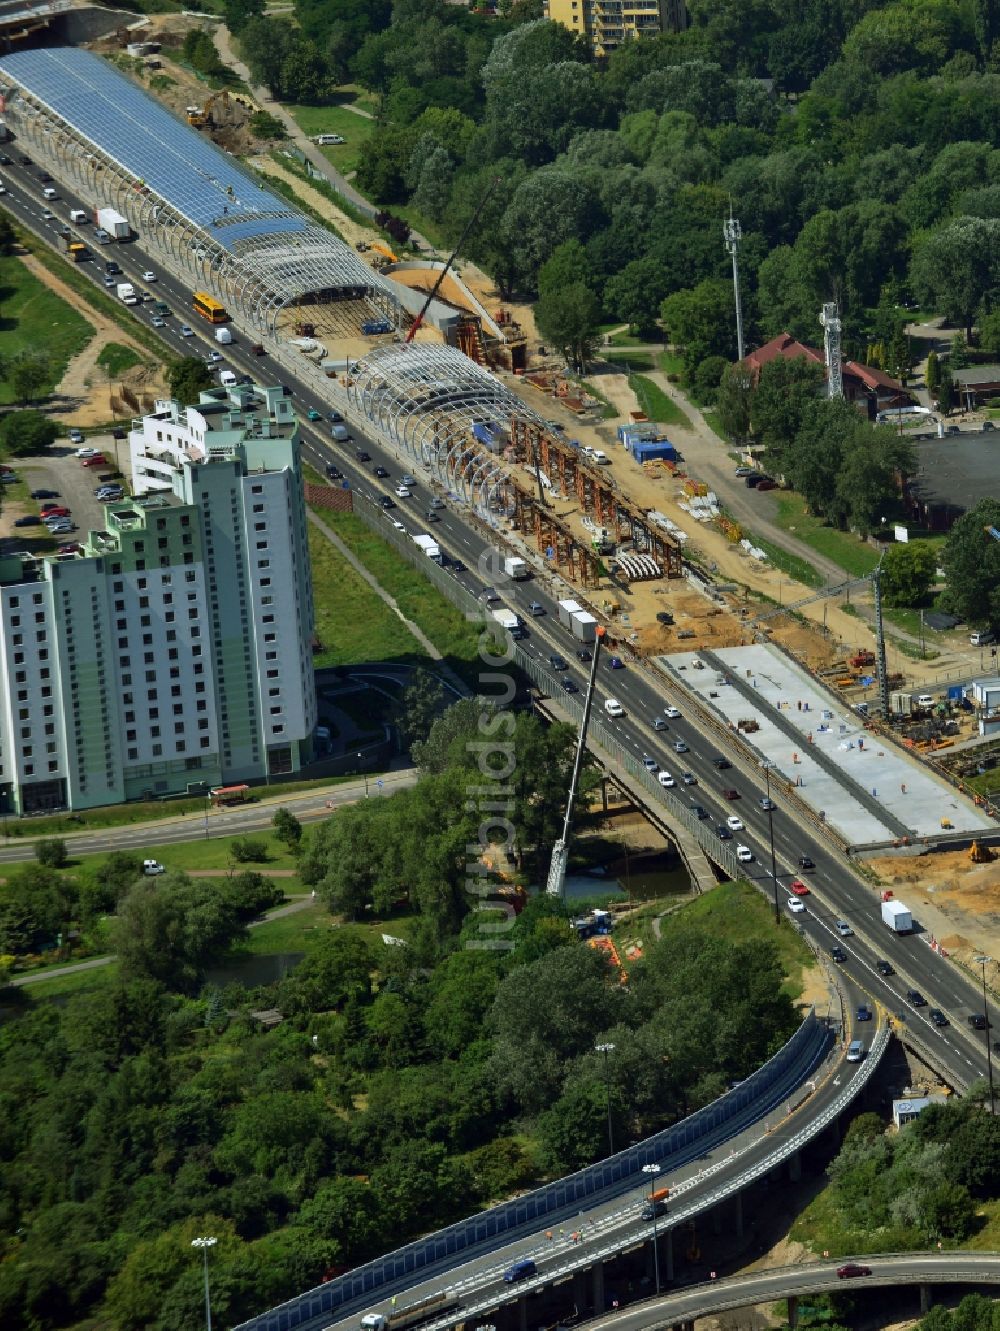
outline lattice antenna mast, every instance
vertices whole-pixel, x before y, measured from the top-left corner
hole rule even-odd
[[[724,222],[723,228],[724,242],[727,253],[731,255],[732,260],[738,358],[741,363],[744,359],[745,351],[739,275],[738,253],[742,235],[740,222],[732,216],[732,208],[729,217]]]
[[[827,397],[832,398],[843,398],[843,383],[841,345],[841,323],[836,303],[825,303],[820,317],[820,321],[824,329],[825,358],[827,374]]]

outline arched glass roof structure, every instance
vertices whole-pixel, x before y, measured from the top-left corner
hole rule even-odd
[[[388,285],[347,245],[262,186],[229,155],[170,112],[99,56],[73,47],[17,51],[0,58],[0,80],[5,96],[5,117],[58,178],[67,179],[94,207],[112,206],[125,215],[140,234],[157,240],[193,279],[237,306],[251,322],[272,329],[279,310],[311,293],[345,299],[369,299],[379,310],[396,318],[396,303]]]

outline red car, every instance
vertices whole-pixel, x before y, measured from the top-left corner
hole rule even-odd
[[[71,516],[71,510],[64,506],[55,505],[47,507],[42,510],[42,516],[44,522],[51,518],[62,518]]]
[[[799,879],[795,878],[789,886],[789,891],[796,896],[802,896],[809,895],[810,891],[809,887]]]
[[[842,1279],[849,1278],[871,1276],[872,1272],[870,1267],[855,1263],[849,1263],[837,1268],[837,1276]]]
[[[108,465],[107,460],[101,453],[95,456],[83,459],[81,465],[85,468],[90,468]]]

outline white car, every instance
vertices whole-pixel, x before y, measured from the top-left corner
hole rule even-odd
[[[155,876],[165,872],[164,866],[159,862],[154,859],[145,859],[143,862],[143,873],[148,876]]]
[[[678,708],[674,706],[669,706],[664,709],[665,716],[671,719],[676,719],[680,718],[682,714]]]
[[[91,447],[82,447],[75,450],[74,456],[82,460],[94,457],[98,455],[98,450]]]
[[[744,823],[737,815],[730,815],[726,821],[728,828],[733,831],[744,830]]]
[[[608,698],[604,704],[604,709],[607,715],[611,717],[621,717],[625,715],[625,710],[619,700],[612,698]]]
[[[151,270],[148,270],[142,273],[142,280],[146,282],[157,282],[157,275]]]
[[[189,338],[194,336],[193,328],[185,324],[182,324],[179,330],[180,335],[185,338]]]
[[[748,846],[739,843],[736,848],[736,854],[738,861],[746,863],[753,861],[754,857],[752,852]]]
[[[406,485],[400,485],[396,487],[395,492],[396,496],[400,498],[407,498],[411,497],[411,490]]]
[[[794,896],[787,899],[786,904],[789,911],[796,914],[805,912],[805,908],[804,903]]]
[[[923,694],[918,696],[916,701],[918,706],[922,708],[930,708],[934,706],[934,699],[932,695],[927,694]]]
[[[658,774],[657,778],[662,787],[669,788],[675,787],[676,783],[675,778],[668,772],[661,770]]]

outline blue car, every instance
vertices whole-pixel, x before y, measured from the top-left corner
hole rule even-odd
[[[863,1004],[858,1006],[856,1014],[857,1021],[862,1022],[872,1021],[873,1017],[872,1009],[868,1005]]]
[[[616,656],[612,656],[609,661],[609,669],[616,670],[624,668],[624,664],[620,658]]]

